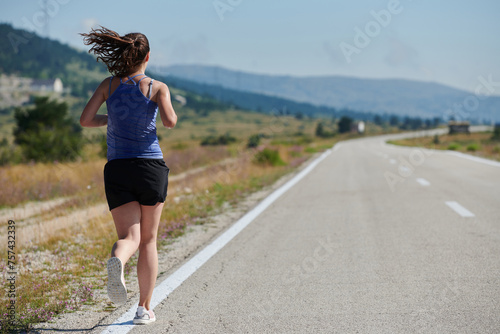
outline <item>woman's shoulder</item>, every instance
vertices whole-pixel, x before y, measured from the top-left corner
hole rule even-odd
[[[109,86],[112,81],[115,77],[113,76],[109,76],[102,80],[98,87],[98,89],[109,88]]]
[[[109,76],[107,77],[101,81],[101,85],[109,84],[111,81],[111,80],[115,78],[114,76]]]
[[[158,101],[159,96],[164,95],[169,95],[169,89],[166,83],[163,82],[159,80],[152,78],[151,77],[151,82],[152,80],[153,84],[151,88],[152,89],[151,100],[157,103]]]
[[[107,89],[108,88],[111,81],[112,77],[108,77],[101,81],[101,82],[96,89],[96,92],[101,93],[105,93]]]
[[[161,92],[165,92],[169,90],[168,85],[165,83],[159,80],[152,78],[151,78],[153,81],[153,93]]]
[[[109,98],[111,92],[113,91],[119,86],[120,80],[118,77],[113,76],[109,76],[102,81],[98,88],[104,95],[106,99]]]
[[[158,86],[159,87],[165,87],[168,85],[163,82],[157,79],[150,77],[149,77],[153,82],[153,84]]]

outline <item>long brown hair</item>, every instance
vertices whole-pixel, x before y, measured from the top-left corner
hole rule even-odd
[[[149,42],[146,36],[141,33],[131,33],[121,36],[116,32],[101,26],[99,29],[93,29],[87,34],[81,34],[84,38],[84,45],[93,45],[89,52],[97,55],[97,61],[102,61],[107,67],[109,72],[114,75],[123,77],[129,74],[139,65],[143,62],[147,54],[150,50],[149,46]]]

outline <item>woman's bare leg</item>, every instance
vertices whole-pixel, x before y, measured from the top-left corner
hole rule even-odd
[[[117,233],[119,239],[113,246],[111,253],[111,257],[117,257],[121,260],[123,265],[124,265],[137,250],[139,246],[141,238],[141,205],[135,201],[120,206],[111,210]]]
[[[160,218],[164,203],[158,203],[153,206],[147,206],[141,205],[142,217],[141,215],[140,234],[139,257],[137,266],[137,270],[140,294],[139,305],[145,307],[148,311],[150,308],[150,304],[157,277],[158,269],[157,240],[157,235]]]

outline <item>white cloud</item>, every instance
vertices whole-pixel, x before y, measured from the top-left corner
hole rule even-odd
[[[80,24],[82,28],[83,31],[87,32],[91,30],[93,28],[97,28],[98,24],[99,26],[99,22],[97,19],[93,18],[85,18],[87,19],[83,19]]]

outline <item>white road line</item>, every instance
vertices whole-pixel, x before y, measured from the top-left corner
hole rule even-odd
[[[466,154],[459,152],[451,151],[447,151],[447,155],[448,154],[463,158],[473,161],[489,165],[491,166],[500,167],[500,162],[495,161]]]
[[[425,179],[421,178],[417,178],[416,180],[420,185],[425,186],[430,186],[430,182]]]
[[[458,203],[454,201],[447,201],[446,204],[462,217],[475,217],[475,215],[471,212],[462,206]]]
[[[412,172],[413,171],[409,168],[405,166],[399,166],[399,171],[404,173],[407,174],[405,173],[411,174]]]
[[[160,303],[198,269],[238,234],[275,201],[308,174],[323,160],[332,153],[332,148],[324,153],[303,170],[281,187],[276,190],[245,215],[215,240],[207,246],[162,282],[154,289],[153,297],[151,303],[152,310]],[[135,326],[132,322],[136,309],[135,304],[112,324],[105,329],[102,333],[117,333],[124,334],[129,332]]]

